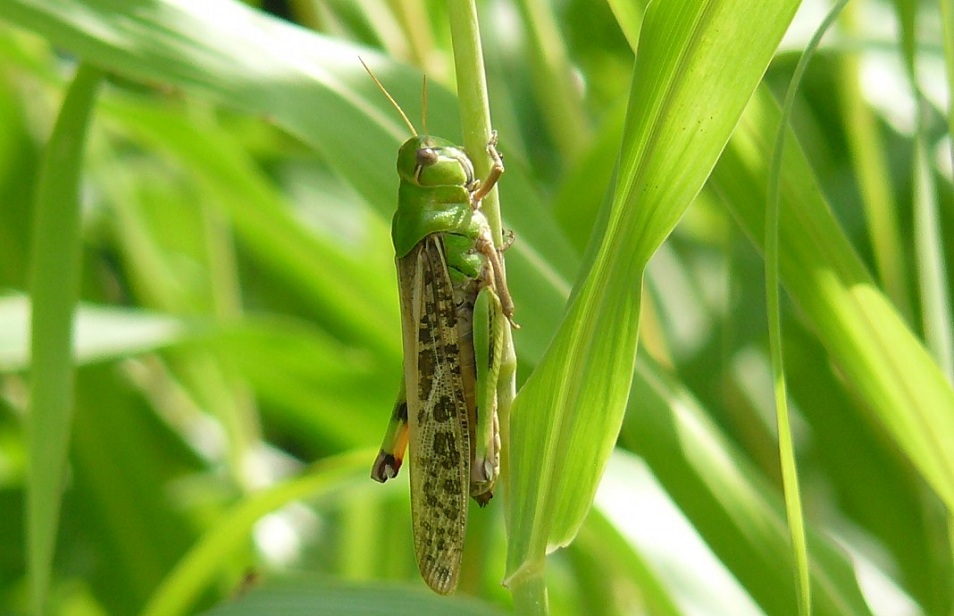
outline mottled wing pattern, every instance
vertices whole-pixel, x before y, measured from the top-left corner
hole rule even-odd
[[[443,251],[443,243],[438,235],[428,235],[408,254],[398,260],[404,340],[408,414],[410,430],[410,477],[415,549],[418,565],[424,579],[437,593],[448,594],[456,587],[460,567],[467,513],[470,449],[467,410],[462,382],[457,325],[457,309]]]

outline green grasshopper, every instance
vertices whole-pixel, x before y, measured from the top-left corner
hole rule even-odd
[[[496,247],[480,204],[505,170],[493,135],[486,149],[494,165],[485,180],[475,179],[473,164],[461,147],[443,139],[418,133],[407,116],[369,69],[368,73],[398,111],[413,135],[398,150],[397,169],[400,180],[397,209],[392,222],[392,239],[395,248],[403,332],[404,379],[380,450],[370,476],[381,483],[397,475],[409,444],[412,522],[416,559],[423,579],[434,591],[445,595],[457,588],[467,517],[468,494],[483,506],[491,499],[498,474],[500,445],[496,407],[496,386],[501,364],[505,317],[513,326],[513,305],[505,278],[501,250]]]

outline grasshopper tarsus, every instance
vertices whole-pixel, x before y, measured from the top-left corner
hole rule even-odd
[[[503,154],[497,150],[498,135],[496,130],[492,130],[490,139],[488,140],[487,151],[493,161],[495,167],[499,167],[501,174],[504,170],[503,159]]]
[[[483,180],[473,193],[473,203],[477,206],[494,187],[505,170],[501,153],[496,149],[497,135],[496,131],[492,131],[490,139],[487,146],[487,152],[492,161],[492,166],[487,178]]]
[[[514,244],[515,240],[515,232],[511,229],[509,229],[504,232],[504,238],[502,244],[498,250],[502,253],[508,249]]]
[[[471,471],[471,496],[478,504],[482,508],[493,498],[493,488],[497,480],[499,467],[499,456],[495,452],[493,461],[486,458],[474,460]],[[496,438],[494,451],[499,453],[499,438]]]
[[[379,453],[372,467],[371,478],[380,483],[384,483],[389,479],[396,477],[400,469],[402,462],[393,455],[382,450]]]
[[[493,497],[493,492],[487,492],[473,497],[476,502],[480,508],[484,508],[490,501]]]

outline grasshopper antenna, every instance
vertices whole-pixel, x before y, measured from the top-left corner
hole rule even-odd
[[[413,136],[417,136],[419,134],[401,107],[378,79],[360,56],[357,56],[362,65],[373,81],[398,112],[405,123],[410,130]]]
[[[427,116],[427,77],[424,73],[422,81],[422,120],[423,132],[426,137],[427,133],[428,135],[426,122]]]

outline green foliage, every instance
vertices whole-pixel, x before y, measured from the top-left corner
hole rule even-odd
[[[798,3],[724,0],[666,2],[499,0],[478,3],[491,116],[508,169],[499,185],[503,227],[516,235],[506,257],[517,322],[518,387],[507,440],[504,488],[486,509],[471,511],[459,597],[427,596],[413,563],[406,479],[379,486],[367,477],[401,377],[401,343],[389,222],[396,203],[395,156],[407,130],[357,62],[361,55],[415,122],[421,117],[421,73],[428,74],[427,131],[472,147],[483,94],[470,88],[476,49],[453,49],[450,23],[461,5],[432,0],[288,2],[299,27],[232,0],[6,0],[0,4],[0,509],[0,612],[87,613],[506,613],[796,614],[800,589],[783,500],[768,343],[763,264],[771,156],[781,116],[778,104],[798,56],[778,49]],[[950,383],[952,212],[950,128],[954,118],[914,76],[921,70],[952,93],[954,34],[948,0],[940,7],[875,2],[852,8],[808,66],[787,136],[778,187],[778,277],[783,291],[780,318],[795,454],[801,485],[814,614],[891,613],[890,605],[950,615],[954,591],[950,525],[954,494],[954,395]],[[878,98],[860,84],[874,68],[908,86],[893,99]],[[897,15],[898,40],[875,41],[884,15]],[[821,21],[800,15],[801,32]],[[455,89],[465,104],[463,129]]]

